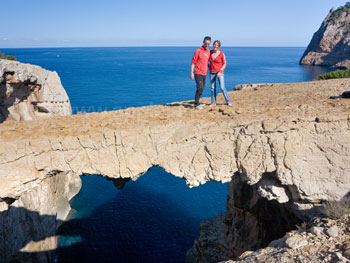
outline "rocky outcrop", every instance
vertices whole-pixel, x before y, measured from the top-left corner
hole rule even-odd
[[[274,200],[270,200],[260,192],[262,186],[266,186],[266,182],[274,181],[274,174],[265,174],[262,179],[258,184],[250,185],[242,181],[239,174],[236,175],[229,185],[229,192],[227,204],[227,211],[225,215],[206,222],[207,227],[203,229],[202,224],[200,230],[200,235],[196,240],[193,246],[186,256],[187,262],[199,262],[203,263],[210,262],[217,262],[231,258],[237,258],[245,251],[253,251],[266,246],[273,240],[283,237],[287,231],[295,228],[302,220],[291,201],[286,203]],[[309,211],[302,216],[311,216],[311,211]],[[214,229],[218,229],[209,231],[206,229]],[[214,238],[215,242],[211,242]]]
[[[314,35],[311,41],[301,59],[299,64],[306,65],[315,65],[342,68],[350,68],[350,5],[348,2],[345,6],[341,7],[336,10],[332,9],[322,23],[320,28]]]
[[[272,238],[281,237],[282,232],[289,230],[291,225],[303,218],[312,217],[315,207],[326,200],[339,200],[350,191],[350,175],[347,171],[350,163],[350,101],[342,99],[330,100],[330,96],[340,94],[350,88],[350,80],[344,79],[313,82],[285,84],[272,84],[256,89],[248,89],[228,94],[234,106],[225,106],[223,97],[218,97],[218,106],[196,111],[190,102],[184,102],[107,112],[61,117],[57,116],[44,120],[21,122],[8,121],[0,127],[0,197],[5,206],[3,215],[13,208],[13,204],[25,196],[38,195],[34,192],[47,180],[57,181],[57,176],[71,174],[75,178],[79,175],[96,174],[113,178],[130,178],[134,181],[152,166],[159,166],[178,177],[184,178],[189,186],[196,186],[212,180],[231,183],[227,212],[222,223],[216,221],[226,232],[210,239],[211,244],[225,244],[225,255],[238,255],[248,248],[258,248],[267,244],[266,238],[271,231]],[[57,196],[51,198],[56,205],[44,208],[39,218],[57,213]],[[36,214],[38,207],[32,207],[29,202],[21,206],[25,211]],[[17,251],[26,246],[30,238],[17,240]],[[203,256],[212,254],[204,251],[205,243],[197,241],[199,251]],[[50,189],[53,193],[59,184],[53,182]],[[224,256],[217,255],[216,259],[223,260]],[[254,229],[256,233],[251,233],[246,230]],[[273,232],[269,224],[276,226]],[[38,224],[32,220],[27,224]],[[209,104],[210,99],[202,99]],[[278,214],[276,219],[270,214]],[[11,239],[10,233],[6,238]]]
[[[47,71],[38,66],[0,59],[0,123],[6,120],[33,120],[44,117],[51,116],[64,116],[72,113],[69,99],[62,85],[59,77],[56,72]]]
[[[234,263],[243,262],[247,263],[270,262],[282,262],[289,263],[300,262],[305,263],[312,262],[316,263],[331,262],[350,262],[350,216],[339,219],[316,218],[303,227],[299,225],[299,229],[289,232],[283,237],[270,243],[269,245],[262,249],[255,251],[247,251],[238,257],[236,261],[232,260],[227,261],[223,261],[220,263]]]
[[[34,186],[29,186],[25,192],[18,199],[4,198],[0,199],[0,248],[1,262],[53,262],[57,245],[56,230],[66,218],[70,210],[69,201],[79,192],[81,185],[81,179],[76,175],[71,173],[53,172],[41,179],[39,183]]]
[[[268,86],[272,86],[275,84],[271,83],[250,83],[246,84],[242,84],[236,85],[233,89],[234,91],[238,91],[248,89],[255,89],[255,90],[259,88]]]
[[[226,232],[225,215],[219,213],[215,218],[206,220],[200,223],[200,236],[196,239],[192,248],[187,252],[186,257],[186,263],[200,262],[204,263],[217,262],[228,259],[233,257],[231,250],[225,236]]]

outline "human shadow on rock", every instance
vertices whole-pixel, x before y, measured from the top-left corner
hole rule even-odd
[[[192,108],[190,109],[194,108],[194,102],[192,101],[193,102],[189,101],[185,101],[180,103],[176,102],[174,103],[164,104],[164,106],[169,107],[177,107]]]
[[[52,262],[55,254],[55,250],[49,250],[41,252],[25,252],[26,247],[29,243],[43,241],[48,243],[45,244],[55,244],[56,226],[63,222],[56,219],[56,215],[41,215],[37,212],[28,210],[22,207],[16,207],[10,206],[7,210],[0,212],[0,263],[9,262]],[[53,240],[46,240],[51,237]]]

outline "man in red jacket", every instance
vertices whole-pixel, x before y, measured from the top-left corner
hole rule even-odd
[[[203,46],[199,47],[194,54],[192,60],[190,77],[193,81],[194,78],[196,82],[196,91],[194,104],[196,109],[202,109],[203,104],[199,104],[199,100],[203,92],[205,85],[205,81],[208,68],[208,63],[210,55],[210,52],[209,47],[211,43],[211,37],[207,36],[206,36],[203,41]]]

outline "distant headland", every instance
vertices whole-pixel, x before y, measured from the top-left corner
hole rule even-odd
[[[331,9],[329,13],[322,23],[320,27],[313,37],[302,57],[300,61],[300,65],[314,65],[338,68],[350,68],[350,4],[348,1],[345,5],[336,9]]]

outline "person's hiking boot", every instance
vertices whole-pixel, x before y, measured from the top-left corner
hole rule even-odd
[[[199,110],[203,109],[203,106],[200,104],[196,106],[195,109]]]
[[[216,106],[216,104],[214,103],[210,104],[209,107],[211,107],[211,108]]]
[[[228,106],[232,106],[232,103],[230,102],[227,103]]]

